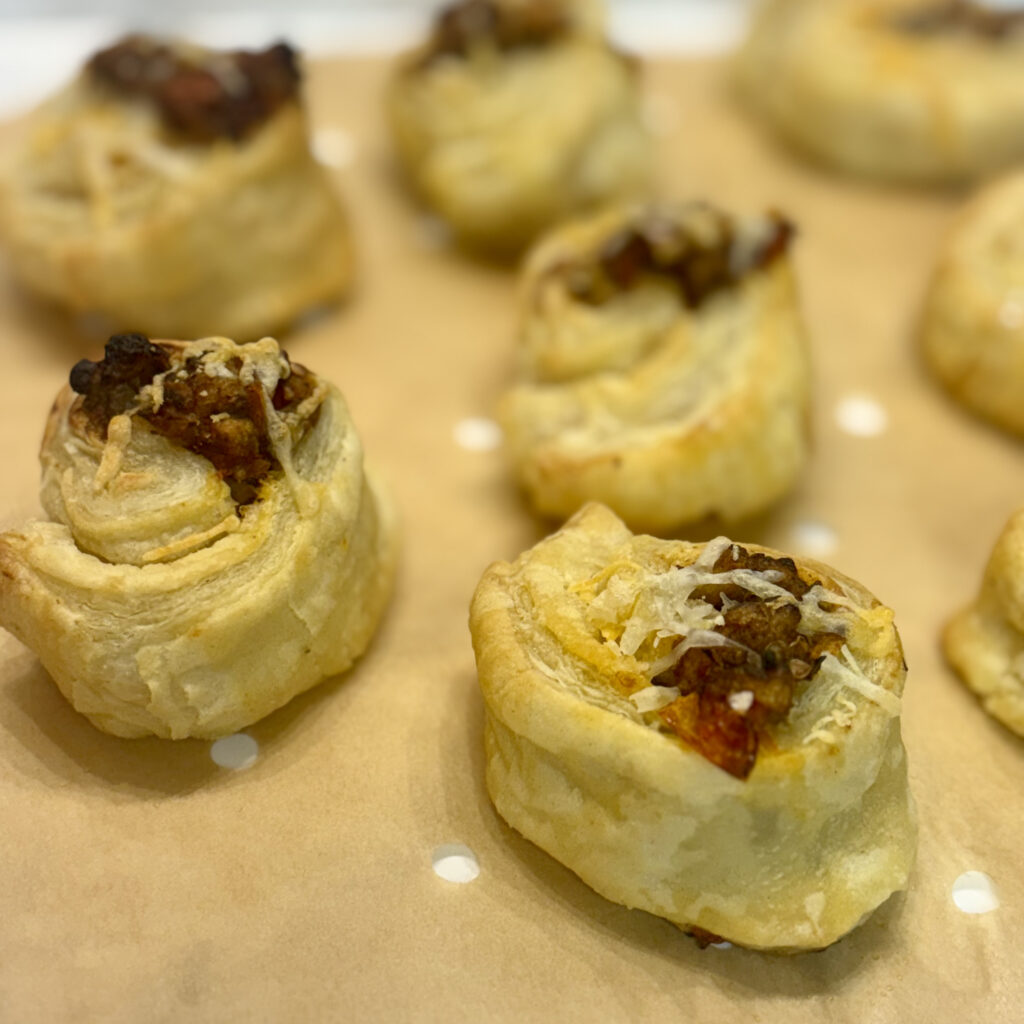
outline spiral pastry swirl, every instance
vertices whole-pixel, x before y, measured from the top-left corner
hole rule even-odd
[[[398,157],[414,189],[469,247],[501,254],[517,251],[543,230],[570,213],[636,194],[647,187],[649,143],[641,123],[634,62],[611,49],[604,38],[599,4],[585,0],[460,0],[441,11],[428,39],[399,63],[388,91],[388,114]]]
[[[705,941],[721,940],[776,952],[821,948],[840,938],[907,881],[917,843],[899,720],[905,668],[892,613],[860,585],[824,565],[720,538],[705,545],[633,535],[605,506],[587,505],[562,528],[511,563],[497,562],[486,571],[473,598],[470,622],[485,707],[486,783],[501,817],[608,899],[667,918]]]
[[[99,728],[120,736],[211,737],[227,734],[259,719],[327,676],[344,671],[368,645],[390,593],[395,557],[395,522],[388,503],[364,472],[362,447],[340,392],[308,370],[289,361],[273,338],[243,346],[225,338],[152,342],[141,335],[112,337],[101,363],[79,362],[53,406],[43,440],[41,500],[50,519],[0,534],[0,623],[33,649],[70,702]]]
[[[971,411],[1017,436],[1024,436],[1024,282],[1024,173],[1015,172],[982,189],[965,207],[944,244],[928,290],[921,325],[921,340],[927,363],[950,394]]]
[[[514,472],[537,511],[566,518],[588,500],[604,502],[636,529],[665,530],[712,515],[732,521],[764,509],[792,487],[808,451],[809,359],[788,252],[793,229],[779,214],[737,219],[707,204],[686,202],[612,210],[555,230],[528,256],[523,278],[519,382],[504,395],[498,410]]]
[[[260,52],[220,51],[132,35],[97,53],[67,87],[41,105],[26,121],[0,176],[0,239],[8,250],[13,271],[29,289],[77,313],[98,315],[115,330],[139,330],[156,337],[196,338],[218,331],[245,342],[287,326],[309,308],[338,299],[350,286],[354,260],[347,219],[329,176],[311,154],[296,53],[283,43]]]
[[[739,81],[751,108],[788,143],[831,167],[876,179],[925,184],[976,180],[1021,162],[1024,147],[1024,11],[971,0],[766,0],[756,13],[736,64]]]

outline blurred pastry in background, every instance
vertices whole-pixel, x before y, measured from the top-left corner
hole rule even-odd
[[[249,341],[286,326],[307,309],[338,298],[347,290],[354,266],[347,220],[328,174],[311,156],[296,53],[283,43],[260,52],[223,52],[131,35],[94,55],[71,84],[32,113],[0,173],[0,234],[17,277],[38,294],[81,313],[98,314],[114,328],[170,337],[198,337],[218,333]]]
[[[1017,172],[983,189],[965,208],[945,244],[931,282],[924,309],[921,337],[926,360],[950,393],[972,411],[1012,433],[1024,436],[1024,173]]]
[[[101,729],[119,736],[218,737],[250,725],[326,677],[345,671],[369,644],[390,595],[396,556],[396,527],[391,502],[364,469],[363,448],[343,398],[334,386],[288,358],[272,337],[242,346],[226,338],[153,342],[139,334],[111,337],[102,362],[79,361],[53,405],[43,438],[41,501],[49,518],[0,534],[0,623],[34,651],[72,705]]]
[[[946,657],[968,688],[978,696],[987,712],[1019,735],[1024,736],[1024,508],[1012,516],[997,541],[984,572],[979,594],[975,600],[956,615],[945,628],[943,642]]]
[[[968,0],[766,0],[756,13],[737,62],[738,79],[750,105],[788,141],[826,164],[861,175],[913,183],[956,182],[979,178],[1024,159],[1024,9],[1001,9]]]
[[[428,41],[400,61],[390,84],[387,107],[398,155],[410,182],[428,206],[434,209],[468,246],[497,253],[515,252],[544,229],[571,212],[642,192],[648,179],[649,146],[640,118],[637,64],[607,44],[600,7],[586,0],[462,0],[440,11]]]
[[[471,605],[470,625],[485,708],[486,785],[497,810],[506,821],[608,899],[664,917],[707,942],[723,941],[779,952],[823,948],[853,928],[895,891],[905,889],[916,848],[916,821],[899,727],[906,668],[892,612],[860,584],[823,564],[717,538],[705,545],[633,535],[606,507],[589,504],[558,531],[510,563],[496,562],[484,573]]]
[[[810,361],[789,253],[792,225],[779,214],[738,218],[701,202],[624,207],[555,228],[527,257],[521,288],[520,380],[502,399],[498,411],[514,471],[538,513],[565,518],[590,499],[606,503],[634,529],[664,531],[711,516],[732,522],[765,509],[791,489],[809,453]]]

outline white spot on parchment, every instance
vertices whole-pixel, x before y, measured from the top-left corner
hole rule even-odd
[[[335,169],[343,169],[354,163],[357,152],[356,142],[352,136],[343,130],[335,128],[322,128],[315,132],[312,139],[312,148],[315,158],[322,164]]]
[[[999,309],[998,317],[1002,326],[1010,330],[1014,330],[1024,325],[1024,297],[1019,298],[1008,298]]]
[[[210,751],[211,758],[218,766],[237,771],[249,768],[257,759],[259,751],[258,741],[244,732],[217,739],[212,745]]]
[[[838,536],[835,530],[824,522],[812,520],[805,520],[793,524],[789,531],[789,540],[792,547],[796,549],[798,553],[815,558],[822,558],[831,555],[836,549],[838,545]]]
[[[432,866],[435,873],[444,880],[459,884],[464,884],[475,880],[480,872],[479,863],[473,851],[463,844],[453,843],[440,845],[432,852]]]
[[[960,875],[952,886],[952,899],[958,909],[967,914],[981,914],[991,912],[1001,905],[992,879],[982,871],[972,870]]]
[[[889,420],[887,411],[878,401],[869,395],[861,393],[852,393],[842,398],[836,405],[835,414],[838,425],[845,432],[856,437],[873,437],[881,435],[888,428]]]
[[[481,417],[470,417],[458,421],[453,428],[453,435],[456,445],[466,450],[473,451],[491,451],[500,447],[503,435],[500,427],[495,421]]]

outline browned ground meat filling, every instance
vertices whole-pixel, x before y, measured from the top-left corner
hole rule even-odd
[[[998,10],[965,0],[943,0],[943,2],[928,4],[898,16],[895,21],[896,27],[905,32],[924,35],[934,35],[957,31],[962,31],[991,39],[999,39],[1007,36],[1018,29],[1024,29],[1024,10]]]
[[[234,491],[236,497],[248,497],[248,488],[254,488],[278,463],[271,450],[262,390],[258,382],[244,383],[236,378],[210,376],[199,370],[198,363],[191,360],[185,364],[184,373],[172,373],[164,381],[162,402],[158,409],[140,414],[159,434],[210,460],[221,475],[234,489],[246,488],[244,495]]]
[[[151,343],[145,336],[137,334],[113,335],[106,344],[104,359],[98,363],[85,359],[81,360],[72,368],[69,379],[72,390],[84,396],[81,406],[92,432],[105,437],[107,424],[112,417],[125,412],[137,403],[139,392],[158,375],[171,369],[170,355],[162,348]]]
[[[549,0],[533,0],[513,5],[499,3],[494,0],[462,0],[443,9],[438,16],[426,51],[420,61],[420,66],[428,65],[444,56],[465,57],[474,47],[487,43],[502,51],[542,46],[566,34],[570,28],[570,20],[564,7]]]
[[[80,408],[92,433],[105,437],[110,417],[132,411],[166,438],[208,459],[230,486],[234,499],[242,505],[255,499],[260,481],[280,466],[272,451],[261,385],[255,381],[245,382],[234,376],[210,376],[195,357],[173,371],[170,352],[140,335],[119,335],[109,339],[102,362],[79,361],[69,376],[72,389],[84,396]],[[291,375],[278,383],[271,402],[276,410],[294,409],[316,389],[316,378],[299,364],[291,363]],[[140,406],[140,390],[163,373],[163,400],[156,410]]]
[[[167,127],[191,141],[208,142],[220,138],[240,140],[269,118],[281,105],[297,96],[300,78],[296,53],[283,42],[262,51],[211,52],[200,62],[183,55],[172,47],[143,36],[129,36],[94,55],[86,66],[93,77],[124,94],[148,97],[157,107]]]
[[[771,214],[769,230],[756,244],[739,244],[731,218],[707,207],[706,211],[714,218],[716,230],[714,242],[698,236],[683,220],[654,213],[621,229],[609,238],[591,260],[557,267],[555,272],[563,276],[573,297],[588,304],[600,306],[622,291],[627,291],[654,277],[673,282],[689,309],[696,309],[712,294],[733,286],[749,274],[769,265],[786,251],[795,232],[793,225],[779,214]]]
[[[791,709],[798,686],[815,677],[825,653],[836,653],[845,641],[839,634],[825,633],[809,636],[797,631],[801,621],[800,608],[784,599],[765,600],[736,584],[698,587],[693,593],[721,611],[726,622],[715,631],[744,646],[691,647],[674,667],[653,680],[655,685],[679,687],[682,696],[659,712],[662,722],[712,763],[740,779],[748,778],[768,728],[783,721]],[[747,569],[777,574],[770,580],[800,600],[811,588],[800,576],[793,561],[750,552],[734,544],[717,559],[713,572]],[[730,697],[749,692],[749,707],[730,703]]]

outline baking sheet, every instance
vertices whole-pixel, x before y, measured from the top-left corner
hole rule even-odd
[[[452,431],[465,418],[485,417],[510,374],[515,280],[508,270],[471,263],[440,245],[438,227],[409,204],[396,181],[379,112],[386,62],[320,63],[310,73],[315,129],[349,165],[335,173],[351,207],[361,258],[360,291],[346,307],[286,337],[290,353],[343,388],[371,458],[394,489],[404,517],[404,552],[396,595],[372,649],[348,676],[324,684],[247,731],[259,742],[259,758],[244,772],[218,768],[205,742],[125,741],[103,735],[70,709],[28,650],[0,633],[0,1020],[20,1021],[434,1021],[750,1020],[765,1022],[1013,1021],[1024,996],[1024,974],[1014,945],[1022,924],[1020,780],[1024,743],[989,719],[941,663],[936,634],[945,617],[973,594],[992,543],[1010,512],[1024,503],[1024,449],[950,404],[928,378],[911,343],[915,313],[932,259],[959,197],[886,190],[833,178],[777,149],[733,107],[720,61],[654,63],[645,73],[662,186],[671,196],[705,196],[745,211],[779,205],[802,227],[797,256],[816,364],[816,452],[797,492],[771,513],[735,532],[739,539],[790,548],[806,523],[830,526],[839,541],[829,560],[895,607],[910,667],[903,722],[921,823],[920,855],[908,894],[894,898],[847,939],[821,953],[782,958],[734,949],[700,949],[670,923],[607,902],[503,824],[491,809],[482,784],[481,710],[465,616],[474,584],[489,560],[514,556],[545,533],[508,484],[499,452],[461,449]],[[51,399],[77,357],[99,354],[62,317],[18,294],[0,264],[0,451],[4,452],[0,527],[38,513],[36,447]],[[888,430],[876,437],[850,436],[836,423],[836,405],[850,393],[866,393],[888,412]],[[986,871],[999,887],[1000,910],[967,917],[950,900],[953,881],[970,869]],[[480,876],[465,886],[443,881],[431,869],[431,851],[447,842],[466,843],[479,858]]]

